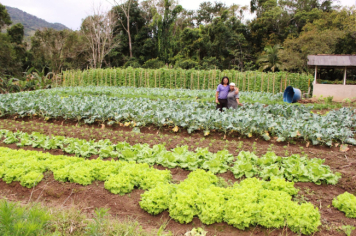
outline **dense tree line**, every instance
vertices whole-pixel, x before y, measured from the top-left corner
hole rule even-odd
[[[59,72],[66,69],[84,69],[90,67],[133,67],[156,68],[165,67],[191,69],[234,69],[243,71],[257,69],[274,71],[283,70],[295,72],[307,71],[306,58],[308,54],[356,54],[356,12],[354,8],[341,7],[333,5],[331,0],[251,0],[250,6],[228,5],[220,2],[203,2],[197,11],[188,10],[178,4],[173,0],[146,1],[128,0],[106,12],[99,9],[94,10],[92,15],[83,20],[81,29],[77,31],[45,29],[38,30],[28,43],[24,42],[23,27],[20,23],[7,28],[12,22],[4,7],[0,4],[0,29],[8,28],[0,34],[0,74],[16,76],[32,67],[49,72]],[[251,19],[245,19],[249,11],[255,16]],[[275,63],[270,65],[267,62],[271,57]]]

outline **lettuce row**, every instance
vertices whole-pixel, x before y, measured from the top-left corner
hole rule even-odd
[[[114,144],[109,140],[101,140],[97,142],[74,138],[67,138],[60,136],[49,137],[43,134],[34,132],[30,135],[19,131],[15,133],[7,130],[0,130],[0,137],[4,136],[4,141],[11,140],[20,147],[29,146],[47,149],[61,149],[67,153],[85,157],[89,157],[93,155],[98,155],[102,158],[112,157],[127,161],[132,161],[140,163],[146,163],[150,165],[158,164],[168,168],[179,167],[190,170],[194,170],[198,168],[208,170],[215,174],[219,173],[223,173],[229,170],[233,172],[236,178],[257,176],[266,180],[272,177],[284,178],[290,181],[299,182],[313,182],[317,184],[325,183],[330,184],[336,184],[341,177],[339,173],[332,173],[329,166],[323,165],[324,160],[316,158],[311,159],[297,155],[293,155],[289,157],[279,157],[274,152],[269,152],[259,158],[252,153],[241,151],[233,164],[234,157],[226,150],[220,151],[214,154],[209,152],[207,148],[199,148],[194,152],[189,151],[187,146],[183,146],[167,151],[164,145],[160,144],[153,146],[151,149],[148,144],[137,144],[132,146],[125,142]]]
[[[227,150],[223,150],[216,153],[209,152],[208,148],[199,148],[194,152],[189,151],[187,146],[178,147],[168,152],[163,144],[154,145],[151,149],[148,144],[137,144],[132,146],[125,142],[114,144],[109,140],[101,140],[97,142],[93,140],[89,141],[83,139],[73,138],[66,138],[62,136],[54,136],[50,137],[37,132],[30,134],[19,131],[15,133],[7,130],[0,130],[0,138],[4,137],[4,143],[17,143],[17,147],[30,146],[37,148],[42,148],[47,150],[52,149],[62,149],[64,152],[87,158],[93,155],[98,155],[102,158],[107,158],[112,157],[127,161],[134,161],[140,163],[146,163],[150,165],[158,164],[170,168],[179,167],[190,170],[194,170],[198,168],[209,170],[214,173],[223,173],[227,171],[234,158]]]
[[[279,157],[273,152],[268,152],[260,158],[259,158],[253,153],[241,151],[230,169],[236,178],[240,178],[244,176],[249,178],[255,176],[262,177],[265,181],[274,177],[280,178],[284,178],[290,181],[299,182],[312,182],[319,185],[323,183],[336,185],[341,176],[339,172],[333,173],[328,165],[323,164],[325,160],[316,158],[310,159],[306,157],[301,157],[297,154],[287,157]]]
[[[347,192],[346,192],[342,194],[333,199],[332,204],[334,207],[341,211],[345,213],[346,217],[352,218],[356,218],[356,198],[354,195]]]
[[[226,188],[218,187],[219,179],[211,173],[201,170],[197,170],[190,173],[187,179],[179,184],[161,184],[142,194],[140,204],[141,208],[151,214],[156,215],[166,210],[168,210],[171,217],[180,223],[190,223],[196,215],[204,224],[209,224],[225,222],[233,226],[242,230],[251,226],[260,225],[269,228],[281,228],[287,226],[295,233],[310,234],[316,232],[321,224],[319,210],[310,203],[299,204],[291,200],[293,195],[297,194],[298,190],[294,187],[294,183],[286,181],[282,179],[274,178],[268,182],[254,178],[249,178],[233,185],[233,187]]]
[[[0,147],[0,178],[7,183],[14,181],[19,181],[22,186],[31,188],[37,185],[43,178],[43,173],[47,171],[52,171],[55,179],[62,182],[71,182],[83,185],[88,185],[95,181],[104,181],[104,185],[106,189],[115,194],[125,194],[130,192],[135,188],[140,188],[146,190],[151,188],[159,184],[169,183],[171,179],[171,173],[167,170],[158,170],[151,167],[146,163],[138,164],[133,162],[113,161],[104,161],[99,159],[91,160],[86,160],[82,158],[56,155],[34,151],[16,150]]]

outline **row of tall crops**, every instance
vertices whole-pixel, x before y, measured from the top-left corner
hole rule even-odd
[[[220,82],[222,77],[226,76],[239,87],[241,91],[261,91],[275,93],[282,92],[286,87],[290,85],[301,90],[306,92],[311,85],[312,75],[282,72],[268,73],[253,71],[242,72],[234,70],[194,70],[172,69],[154,69],[132,68],[124,68],[91,69],[82,71],[78,70],[63,71],[63,79],[60,84],[63,86],[86,86],[90,85],[105,86],[125,86],[159,88],[165,88],[204,89],[215,89]]]

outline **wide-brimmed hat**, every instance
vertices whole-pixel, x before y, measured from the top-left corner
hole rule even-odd
[[[228,85],[232,86],[235,86],[235,83],[231,83]]]

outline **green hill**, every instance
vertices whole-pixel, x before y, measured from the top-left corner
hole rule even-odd
[[[10,16],[13,23],[14,24],[18,23],[22,23],[24,26],[25,32],[25,36],[30,36],[34,35],[35,31],[42,28],[52,28],[57,30],[61,30],[68,29],[65,25],[58,23],[50,23],[33,15],[27,13],[19,9],[7,6],[6,7],[6,8]]]

